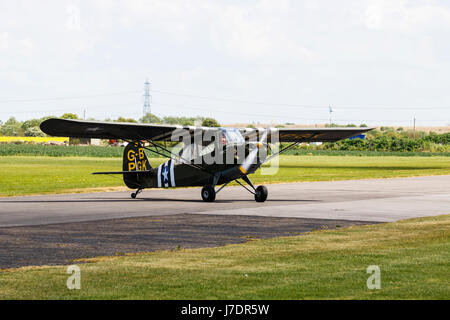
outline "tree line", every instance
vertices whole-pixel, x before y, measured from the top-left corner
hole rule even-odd
[[[374,130],[370,131],[366,133],[365,139],[346,139],[331,143],[324,143],[320,145],[308,144],[301,145],[296,149],[315,150],[365,151],[418,152],[450,152],[450,133],[438,134],[439,133],[407,130],[401,127],[397,128],[384,126]],[[166,124],[189,126],[199,125],[209,127],[220,127],[219,122],[213,118],[197,117],[178,117],[172,116],[160,117],[149,113],[138,120],[131,118],[119,117],[116,119],[105,119],[105,121],[120,122]],[[19,121],[12,117],[8,119],[5,123],[0,123],[0,135],[7,136],[24,136],[37,137],[46,135],[39,128],[40,122],[53,117],[49,116],[41,118],[23,121]],[[65,113],[59,118],[70,119],[78,119],[77,115],[73,113]],[[344,125],[328,124],[327,127],[357,127],[352,124]],[[367,127],[364,123],[359,127]]]
[[[324,143],[320,145],[304,145],[300,147],[301,149],[320,150],[362,151],[380,151],[403,152],[450,152],[450,132],[441,134],[433,132],[428,133],[423,131],[404,130],[402,127],[397,128],[389,127],[381,127],[378,129],[367,132],[364,139],[347,139],[329,143]]]
[[[196,125],[208,127],[220,127],[220,123],[214,118],[196,116],[198,117],[185,117],[167,116],[161,118],[153,114],[148,113],[138,120],[131,118],[119,117],[114,120],[110,118],[103,120],[109,122],[152,123],[155,124],[167,124],[188,126],[192,126]],[[47,136],[40,130],[39,125],[45,120],[56,117],[48,116],[47,117],[32,119],[24,121],[17,121],[14,117],[10,117],[5,123],[0,122],[0,135],[5,136],[17,136],[40,137]],[[58,118],[67,119],[79,119],[78,115],[73,113],[66,113]],[[87,120],[97,120],[92,118],[91,118]]]

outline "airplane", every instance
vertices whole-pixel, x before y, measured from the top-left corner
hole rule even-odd
[[[43,132],[52,136],[82,138],[115,139],[129,143],[124,147],[122,171],[96,172],[92,174],[122,175],[125,184],[128,188],[137,190],[130,195],[133,199],[146,188],[202,187],[201,196],[204,202],[214,202],[218,193],[231,182],[235,181],[253,195],[256,202],[265,202],[268,196],[268,188],[262,185],[255,187],[249,177],[264,164],[290,149],[304,142],[332,142],[356,136],[373,129],[371,128],[242,128],[187,126],[89,121],[52,118],[41,123],[40,127]],[[149,163],[145,149],[170,159],[154,168]]]

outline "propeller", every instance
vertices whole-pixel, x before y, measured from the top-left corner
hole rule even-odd
[[[252,164],[256,163],[254,162],[257,156],[259,149],[263,147],[264,146],[264,142],[267,138],[268,132],[268,130],[265,130],[261,136],[259,141],[256,144],[256,148],[253,149],[249,154],[242,164],[242,165],[239,166],[239,170],[244,174],[247,174]]]

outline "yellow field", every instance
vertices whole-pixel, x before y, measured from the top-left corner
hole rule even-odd
[[[36,142],[44,142],[55,141],[62,142],[69,141],[69,137],[30,137],[10,136],[0,136],[0,142],[11,142],[15,141]]]

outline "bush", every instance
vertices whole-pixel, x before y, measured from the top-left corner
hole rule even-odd
[[[450,152],[450,133],[442,134],[437,134],[433,133],[428,135],[424,135],[422,138],[414,139],[409,136],[409,133],[401,132],[403,133],[394,132],[388,129],[381,134],[379,132],[369,135],[363,140],[361,139],[343,140],[331,143],[325,143],[318,147],[313,146],[307,147],[311,149],[351,151],[358,150],[365,151],[400,152]]]
[[[212,118],[204,118],[202,122],[202,126],[207,127],[220,127],[220,125],[218,121]]]
[[[26,128],[24,135],[30,137],[44,137],[45,135],[40,129],[39,127],[31,127],[27,129]]]

